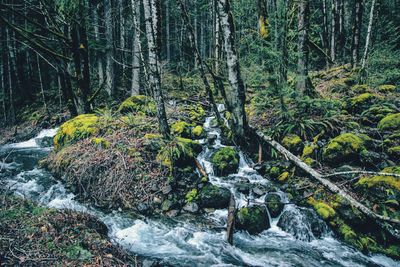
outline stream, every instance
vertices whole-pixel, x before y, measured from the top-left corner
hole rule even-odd
[[[162,265],[183,266],[346,266],[400,266],[400,263],[382,255],[365,255],[339,241],[321,219],[316,218],[312,224],[306,215],[314,211],[292,205],[286,205],[280,216],[271,219],[271,228],[258,235],[252,236],[243,231],[234,233],[234,246],[227,244],[225,233],[222,229],[226,224],[227,210],[217,210],[205,216],[216,224],[220,230],[209,229],[195,222],[176,218],[172,220],[151,218],[135,219],[117,210],[107,213],[77,201],[74,194],[68,191],[60,181],[55,180],[49,172],[38,167],[38,161],[47,155],[51,150],[51,141],[57,129],[42,130],[37,137],[24,142],[5,145],[0,148],[0,159],[6,158],[4,162],[0,160],[0,178],[15,195],[34,200],[45,206],[60,209],[71,209],[77,211],[90,213],[105,223],[109,230],[109,238],[115,243],[140,256],[157,259]],[[247,205],[247,199],[263,202],[266,195],[257,196],[241,193],[237,188],[237,182],[245,179],[250,183],[268,186],[269,182],[251,168],[252,162],[241,151],[238,173],[231,175],[227,179],[214,175],[212,165],[209,160],[214,150],[222,146],[219,129],[212,126],[212,116],[205,121],[204,127],[209,136],[213,135],[215,139],[211,145],[203,140],[203,150],[197,158],[209,175],[210,183],[230,189],[235,196],[237,204],[241,207]],[[289,215],[284,229],[278,226],[285,213]],[[284,192],[277,192],[283,201],[287,201]],[[319,236],[315,234],[315,223],[319,231]]]

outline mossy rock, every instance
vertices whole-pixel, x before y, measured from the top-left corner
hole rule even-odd
[[[144,95],[136,95],[128,98],[121,103],[117,111],[121,113],[122,114],[130,113],[131,112],[138,113],[142,113],[151,116],[153,116],[157,114],[156,104],[154,100]]]
[[[59,149],[66,145],[97,134],[99,130],[99,119],[96,115],[92,114],[82,114],[68,121],[61,125],[56,134],[54,138],[54,145],[56,149]]]
[[[282,173],[278,176],[278,181],[282,183],[283,183],[287,182],[290,176],[290,173],[287,171],[286,171]]]
[[[367,144],[371,143],[371,139],[367,136],[362,134],[345,133],[336,137],[329,142],[323,151],[323,156],[325,160],[332,163],[336,163],[345,162],[348,160],[352,160],[360,161],[360,153],[364,150],[366,150]]]
[[[364,110],[371,105],[377,101],[378,99],[374,94],[370,93],[367,92],[353,97],[351,98],[349,103],[348,106],[352,111],[357,112]]]
[[[201,207],[205,208],[209,208],[220,209],[228,208],[230,199],[231,193],[229,189],[216,186],[217,185],[208,184],[203,187],[199,196],[199,200],[201,204]]]
[[[346,78],[341,78],[343,79],[339,79],[331,81],[329,85],[329,90],[332,92],[336,93],[340,93],[347,92],[348,91],[350,87],[349,83],[348,83]]]
[[[205,110],[203,109],[202,105],[199,104],[194,107],[191,107],[189,110],[189,117],[191,122],[196,123],[201,123],[205,120],[206,114]]]
[[[183,137],[186,138],[190,138],[191,136],[191,130],[194,125],[192,124],[190,124],[184,121],[177,121],[171,125],[171,133],[177,136]]]
[[[237,214],[236,223],[235,225],[237,230],[246,230],[250,234],[255,235],[253,234],[258,234],[265,230],[270,228],[270,223],[266,207],[262,206],[250,206],[248,207],[244,207],[239,210]]]
[[[394,113],[394,110],[388,107],[384,106],[372,106],[372,107],[368,109],[361,113],[361,117],[363,124],[372,126],[376,126],[384,117],[390,114]]]
[[[190,166],[193,162],[195,157],[201,152],[202,148],[199,142],[190,139],[179,137],[173,139],[166,142],[163,140],[154,141],[157,143],[151,146],[157,145],[159,148],[157,156],[157,160],[164,166],[169,168],[172,172],[173,167],[185,167]]]
[[[196,200],[197,200],[199,196],[198,191],[196,188],[194,189],[193,189],[186,193],[185,200],[187,203],[191,203]]]
[[[214,171],[215,173],[220,176],[224,176],[237,172],[239,165],[239,156],[235,149],[230,147],[224,147],[219,149],[212,155],[211,160],[212,165],[213,163]]]
[[[329,220],[335,217],[336,213],[334,209],[329,205],[321,201],[318,201],[316,200],[312,197],[310,197],[307,202],[311,205],[320,216],[325,220]]]
[[[381,85],[376,88],[379,92],[384,93],[388,93],[395,92],[396,90],[396,86],[394,85]]]
[[[370,87],[368,85],[364,84],[360,85],[358,84],[351,87],[351,92],[355,94],[362,94],[366,93],[370,91]]]
[[[319,147],[316,144],[312,143],[310,144],[308,144],[304,146],[302,154],[302,158],[312,157],[315,152],[315,150]]]
[[[268,194],[265,200],[267,203],[266,205],[271,216],[271,217],[275,218],[279,216],[282,211],[284,207],[284,205],[281,198],[278,194],[272,193],[270,194]]]
[[[381,120],[378,124],[378,128],[381,130],[386,131],[391,131],[400,130],[400,113],[398,113],[394,114],[388,115]]]
[[[203,127],[199,125],[198,125],[193,128],[192,127],[191,133],[193,138],[195,139],[199,139],[204,138],[206,137],[206,133]]]
[[[302,141],[300,137],[296,135],[290,134],[292,135],[288,135],[283,138],[282,143],[287,149],[294,153],[297,153],[301,151],[303,147]]]
[[[390,188],[397,191],[399,194],[400,192],[400,178],[398,177],[393,176],[375,175],[377,176],[369,177],[364,177],[359,180],[356,184],[358,186],[362,186],[368,188],[373,188],[380,187],[385,189]],[[380,172],[384,173],[390,173],[399,174],[400,176],[400,166],[392,166],[394,167],[389,167],[385,168]]]

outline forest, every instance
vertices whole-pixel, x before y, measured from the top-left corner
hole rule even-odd
[[[400,266],[400,0],[0,0],[0,266],[342,266]]]

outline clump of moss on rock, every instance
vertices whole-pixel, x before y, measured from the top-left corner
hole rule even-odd
[[[377,176],[369,177],[364,177],[359,180],[356,185],[363,186],[365,186],[369,188],[376,187],[391,188],[398,191],[400,194],[400,178],[392,176],[378,175]],[[400,166],[395,166],[393,167],[389,167],[385,168],[380,172],[385,173],[389,173],[400,174]]]
[[[184,121],[177,121],[171,125],[171,132],[172,134],[186,138],[190,138],[191,136],[191,130],[193,126],[193,124],[190,124]]]
[[[370,88],[369,86],[365,84],[361,84],[361,85],[358,84],[351,87],[351,92],[357,94],[363,94],[368,92],[369,90],[370,92]]]
[[[285,136],[282,142],[282,143],[286,148],[292,152],[296,153],[301,151],[302,149],[302,142],[301,138],[297,135],[292,134],[290,135]]]
[[[214,167],[214,172],[218,175],[222,176],[231,174],[236,172],[239,166],[239,156],[235,149],[230,147],[223,147],[218,150],[212,155],[211,160],[212,163]]]
[[[394,114],[388,115],[381,120],[378,124],[378,128],[381,130],[386,131],[391,131],[400,130],[400,113],[398,113]]]
[[[307,201],[316,211],[324,220],[328,220],[333,218],[336,214],[335,210],[332,207],[325,203],[321,201],[318,201],[311,197]]]
[[[274,218],[279,216],[282,211],[284,207],[284,205],[281,198],[278,194],[275,193],[271,193],[267,195],[266,199],[267,205],[266,203],[269,212],[271,216],[272,217]]]
[[[201,105],[196,105],[198,106],[192,107],[189,109],[189,113],[190,121],[194,123],[202,123],[204,120],[206,116],[206,112],[205,111]]]
[[[323,155],[325,160],[332,163],[344,162],[348,160],[359,160],[360,154],[362,151],[366,150],[367,145],[371,140],[369,137],[363,134],[344,133],[336,137],[329,142],[323,151]]]
[[[203,127],[199,125],[198,125],[194,127],[191,132],[192,133],[192,137],[196,139],[204,138],[206,135],[206,133]]]
[[[394,92],[396,90],[396,86],[394,85],[381,85],[377,87],[377,90],[382,93],[387,93]]]
[[[369,92],[352,97],[350,100],[349,105],[349,109],[350,109],[355,112],[358,112],[363,110],[372,104],[377,101],[377,97],[371,93],[367,93]]]
[[[376,126],[379,121],[389,114],[393,113],[393,109],[390,108],[385,106],[377,105],[370,108],[361,113],[361,117],[363,124],[367,125]]]
[[[156,113],[156,106],[155,102],[151,98],[144,95],[135,95],[137,96],[132,96],[123,101],[120,105],[117,111],[123,114],[133,112],[143,113],[150,116],[154,116]]]
[[[99,119],[96,115],[92,114],[82,114],[68,121],[61,125],[56,134],[54,138],[54,145],[57,150],[67,144],[95,135],[99,131],[99,127],[98,123]]]
[[[235,225],[238,230],[246,230],[250,234],[258,234],[267,229],[270,228],[270,223],[268,215],[267,210],[264,206],[258,206],[254,205],[254,206],[243,207],[238,211]]]

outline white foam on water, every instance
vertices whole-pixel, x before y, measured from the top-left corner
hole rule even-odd
[[[10,144],[5,146],[8,148],[35,148],[39,147],[36,140],[39,139],[41,139],[47,137],[53,137],[56,135],[58,128],[55,128],[51,129],[43,129],[37,136],[26,141]]]

